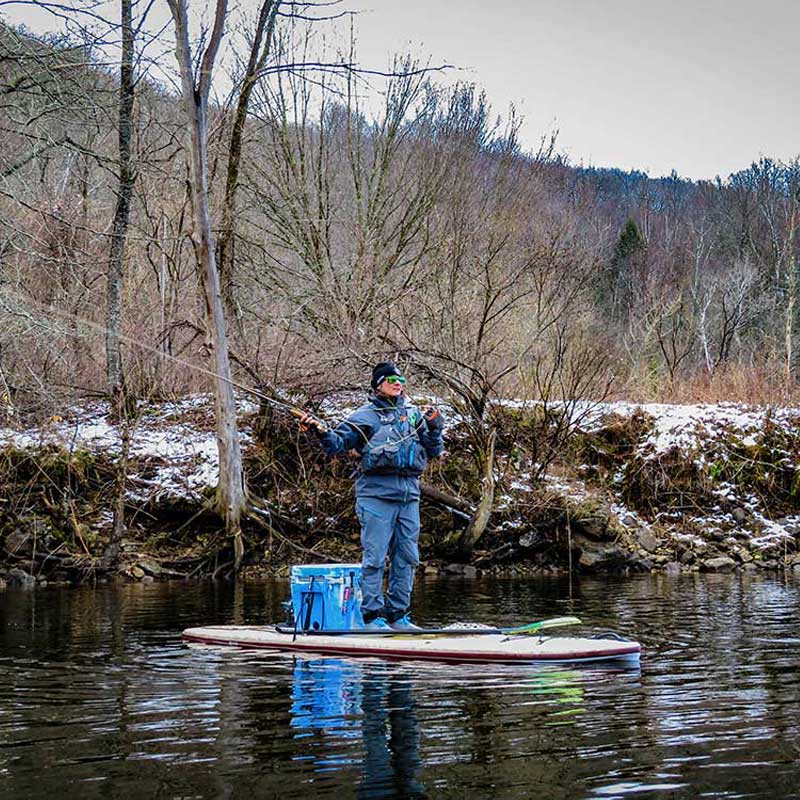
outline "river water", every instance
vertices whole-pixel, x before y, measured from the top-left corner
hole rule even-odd
[[[203,623],[255,623],[278,619],[289,587],[282,581],[228,585],[174,583],[0,592],[0,798],[289,798],[293,797],[592,798],[800,797],[800,577],[695,576],[606,579],[425,579],[416,586],[417,619],[432,624],[466,620],[512,625],[554,615],[577,614],[594,627],[615,629],[641,641],[644,650],[640,669],[565,666],[445,665],[302,657],[183,646],[180,630]]]

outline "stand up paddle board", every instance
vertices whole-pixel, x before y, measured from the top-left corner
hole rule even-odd
[[[602,634],[592,637],[545,636],[540,633],[519,634],[492,628],[469,627],[422,630],[411,633],[363,631],[305,632],[282,626],[223,625],[191,628],[183,631],[183,639],[187,642],[247,649],[259,649],[326,654],[453,662],[565,662],[576,663],[612,660],[638,664],[641,650],[640,644],[614,634]]]

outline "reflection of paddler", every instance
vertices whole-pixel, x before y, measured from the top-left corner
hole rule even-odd
[[[361,778],[357,793],[358,798],[399,797],[426,797],[425,787],[417,778],[421,769],[420,746],[420,732],[412,692],[411,678],[408,674],[391,670],[386,673],[376,669],[362,684],[362,730],[365,752]]]
[[[393,666],[378,664],[367,666],[357,662],[338,659],[312,659],[298,658],[295,663],[292,688],[291,725],[298,740],[319,735],[352,742],[361,736],[364,754],[357,797],[362,798],[395,797],[424,797],[426,793],[418,779],[421,763],[419,749],[420,733],[409,675]],[[354,763],[352,753],[335,746],[319,751],[317,738],[313,743],[313,761],[327,769],[338,767],[345,769]]]

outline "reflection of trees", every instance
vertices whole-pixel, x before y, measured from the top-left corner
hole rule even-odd
[[[800,735],[795,620],[799,603],[797,585],[758,576],[654,576],[616,581],[581,578],[574,613],[600,625],[632,633],[644,644],[643,674],[561,666],[397,663],[182,648],[177,632],[196,621],[253,623],[278,617],[286,584],[130,586],[30,593],[9,592],[0,597],[0,797],[27,798],[62,793],[64,785],[84,797],[272,797],[307,789],[310,796],[411,797],[585,797],[619,784],[646,788],[664,780],[677,786],[675,796],[742,794],[795,797]],[[489,582],[492,618],[518,620],[521,608],[535,608],[537,617],[563,611],[555,599],[566,596],[566,583]],[[420,595],[429,608],[444,608],[448,599],[468,618],[470,594],[458,597],[451,581],[428,585]]]
[[[469,735],[471,744],[471,756],[474,763],[488,764],[496,761],[499,754],[497,748],[501,743],[502,737],[495,736],[495,727],[498,714],[502,713],[502,701],[498,709],[497,695],[490,692],[472,692],[468,690],[464,692],[463,704],[465,731]]]
[[[741,579],[737,610],[737,619],[734,629],[741,638],[749,658],[745,666],[748,684],[755,684],[763,693],[758,704],[752,704],[750,715],[757,714],[761,722],[761,736],[766,742],[765,761],[771,757],[787,763],[800,764],[800,718],[797,712],[800,695],[797,682],[797,636],[786,637],[787,621],[797,619],[796,611],[800,594],[791,584],[785,585],[755,579],[744,574]],[[789,776],[781,786],[777,781],[771,788],[775,797],[787,797],[797,793],[796,777]],[[763,639],[759,643],[752,639]],[[764,638],[770,643],[765,646]]]
[[[441,704],[456,706],[448,718],[449,727],[448,738],[459,743],[462,753],[458,769],[457,785],[478,788],[483,792],[497,791],[512,792],[501,796],[540,797],[552,800],[574,796],[571,786],[575,783],[579,741],[570,732],[584,708],[585,692],[582,672],[557,667],[470,665],[447,668],[454,671],[455,691],[451,691],[452,700]],[[446,775],[453,772],[452,766],[442,759],[440,771]]]
[[[616,778],[645,784],[659,774],[682,787],[682,796],[755,794],[751,796],[788,797],[796,795],[796,770],[781,768],[781,764],[797,764],[800,754],[795,744],[798,739],[796,646],[780,644],[797,603],[775,580],[746,574],[741,575],[693,574],[672,578],[658,574],[622,584],[620,592],[608,594],[617,619],[639,610],[630,627],[643,644],[646,675],[636,696],[621,699],[618,718],[608,718],[613,730],[628,725],[635,733],[628,766],[614,774]]]
[[[0,795],[20,798],[62,793],[64,785],[82,786],[81,795],[113,798],[188,795],[207,796],[213,782],[204,767],[169,769],[169,765],[192,759],[195,750],[207,752],[218,723],[219,708],[224,701],[232,707],[242,700],[236,693],[240,672],[227,681],[214,674],[212,695],[202,691],[178,638],[181,629],[200,620],[230,621],[232,609],[238,620],[245,612],[261,615],[273,599],[247,587],[250,598],[241,597],[242,588],[166,583],[7,593],[0,603],[0,732],[0,782],[8,781]],[[232,764],[239,758],[233,747],[223,756]],[[230,723],[230,740],[236,737],[235,724]],[[202,672],[208,681],[209,666],[204,663]]]

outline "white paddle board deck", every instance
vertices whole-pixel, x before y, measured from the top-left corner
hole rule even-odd
[[[573,637],[553,637],[540,635],[512,635],[501,633],[485,635],[411,635],[405,634],[333,636],[281,633],[275,627],[226,625],[190,628],[183,632],[183,639],[188,642],[248,649],[263,649],[326,654],[456,662],[583,662],[619,660],[635,663],[639,661],[641,646],[634,641],[605,638]]]

